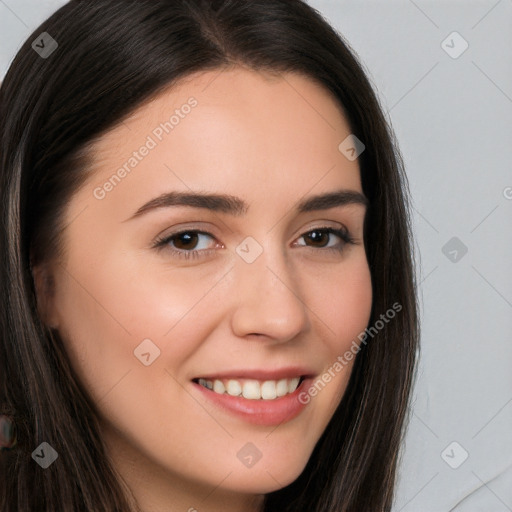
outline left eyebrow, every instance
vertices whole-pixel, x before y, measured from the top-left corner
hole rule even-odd
[[[242,199],[232,195],[192,192],[194,193],[172,191],[163,194],[149,201],[140,207],[127,221],[157,209],[180,206],[186,206],[224,213],[239,217],[246,214],[250,206]],[[341,189],[333,192],[312,196],[299,202],[296,208],[298,213],[303,213],[330,209],[336,207],[358,204],[368,207],[370,202],[362,193],[352,190]]]

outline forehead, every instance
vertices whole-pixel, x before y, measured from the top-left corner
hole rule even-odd
[[[214,70],[197,72],[183,78],[176,84],[166,89],[134,111],[122,124],[125,128],[144,128],[149,131],[154,125],[168,119],[171,114],[179,112],[192,96],[196,99],[203,114],[228,115],[232,121],[249,122],[253,125],[264,124],[268,131],[281,120],[290,122],[298,118],[313,124],[303,126],[309,133],[313,127],[333,130],[350,129],[339,105],[331,92],[311,78],[295,72],[284,73],[257,71],[240,67],[227,70]],[[116,130],[109,134],[113,138],[122,134]],[[299,132],[299,127],[295,127],[294,133]]]
[[[314,192],[343,187],[361,191],[358,162],[346,159],[337,148],[350,133],[349,124],[331,93],[307,77],[294,73],[275,75],[237,68],[233,70],[216,70],[194,73],[161,93],[135,111],[118,126],[103,136],[94,146],[93,185],[102,184],[123,165],[127,175],[112,194],[112,198],[146,197],[166,189],[229,191],[248,197],[260,192],[268,200],[280,198],[285,191],[296,199],[318,185]],[[145,146],[152,148],[143,157],[133,154]]]

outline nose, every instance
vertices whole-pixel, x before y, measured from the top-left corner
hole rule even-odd
[[[295,338],[309,327],[308,309],[300,289],[300,282],[291,266],[287,263],[282,251],[265,248],[259,257],[253,263],[248,263],[241,258],[238,259],[233,270],[233,292],[238,301],[232,317],[232,330],[238,337],[246,337],[250,335],[256,335],[280,342],[285,342]]]

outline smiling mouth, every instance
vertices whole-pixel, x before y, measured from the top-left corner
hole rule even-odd
[[[235,397],[242,397],[251,400],[257,400],[268,401],[275,400],[295,392],[305,379],[304,375],[291,378],[285,378],[277,380],[235,379],[231,378],[227,379],[211,379],[197,378],[192,381],[215,393],[221,395],[227,395]]]

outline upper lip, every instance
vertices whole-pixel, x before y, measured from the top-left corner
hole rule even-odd
[[[196,379],[202,378],[207,380],[224,379],[235,379],[239,378],[261,380],[278,380],[287,378],[302,377],[308,378],[312,377],[316,374],[310,369],[303,367],[293,366],[295,367],[285,367],[278,369],[271,370],[267,369],[235,369],[200,375]]]

